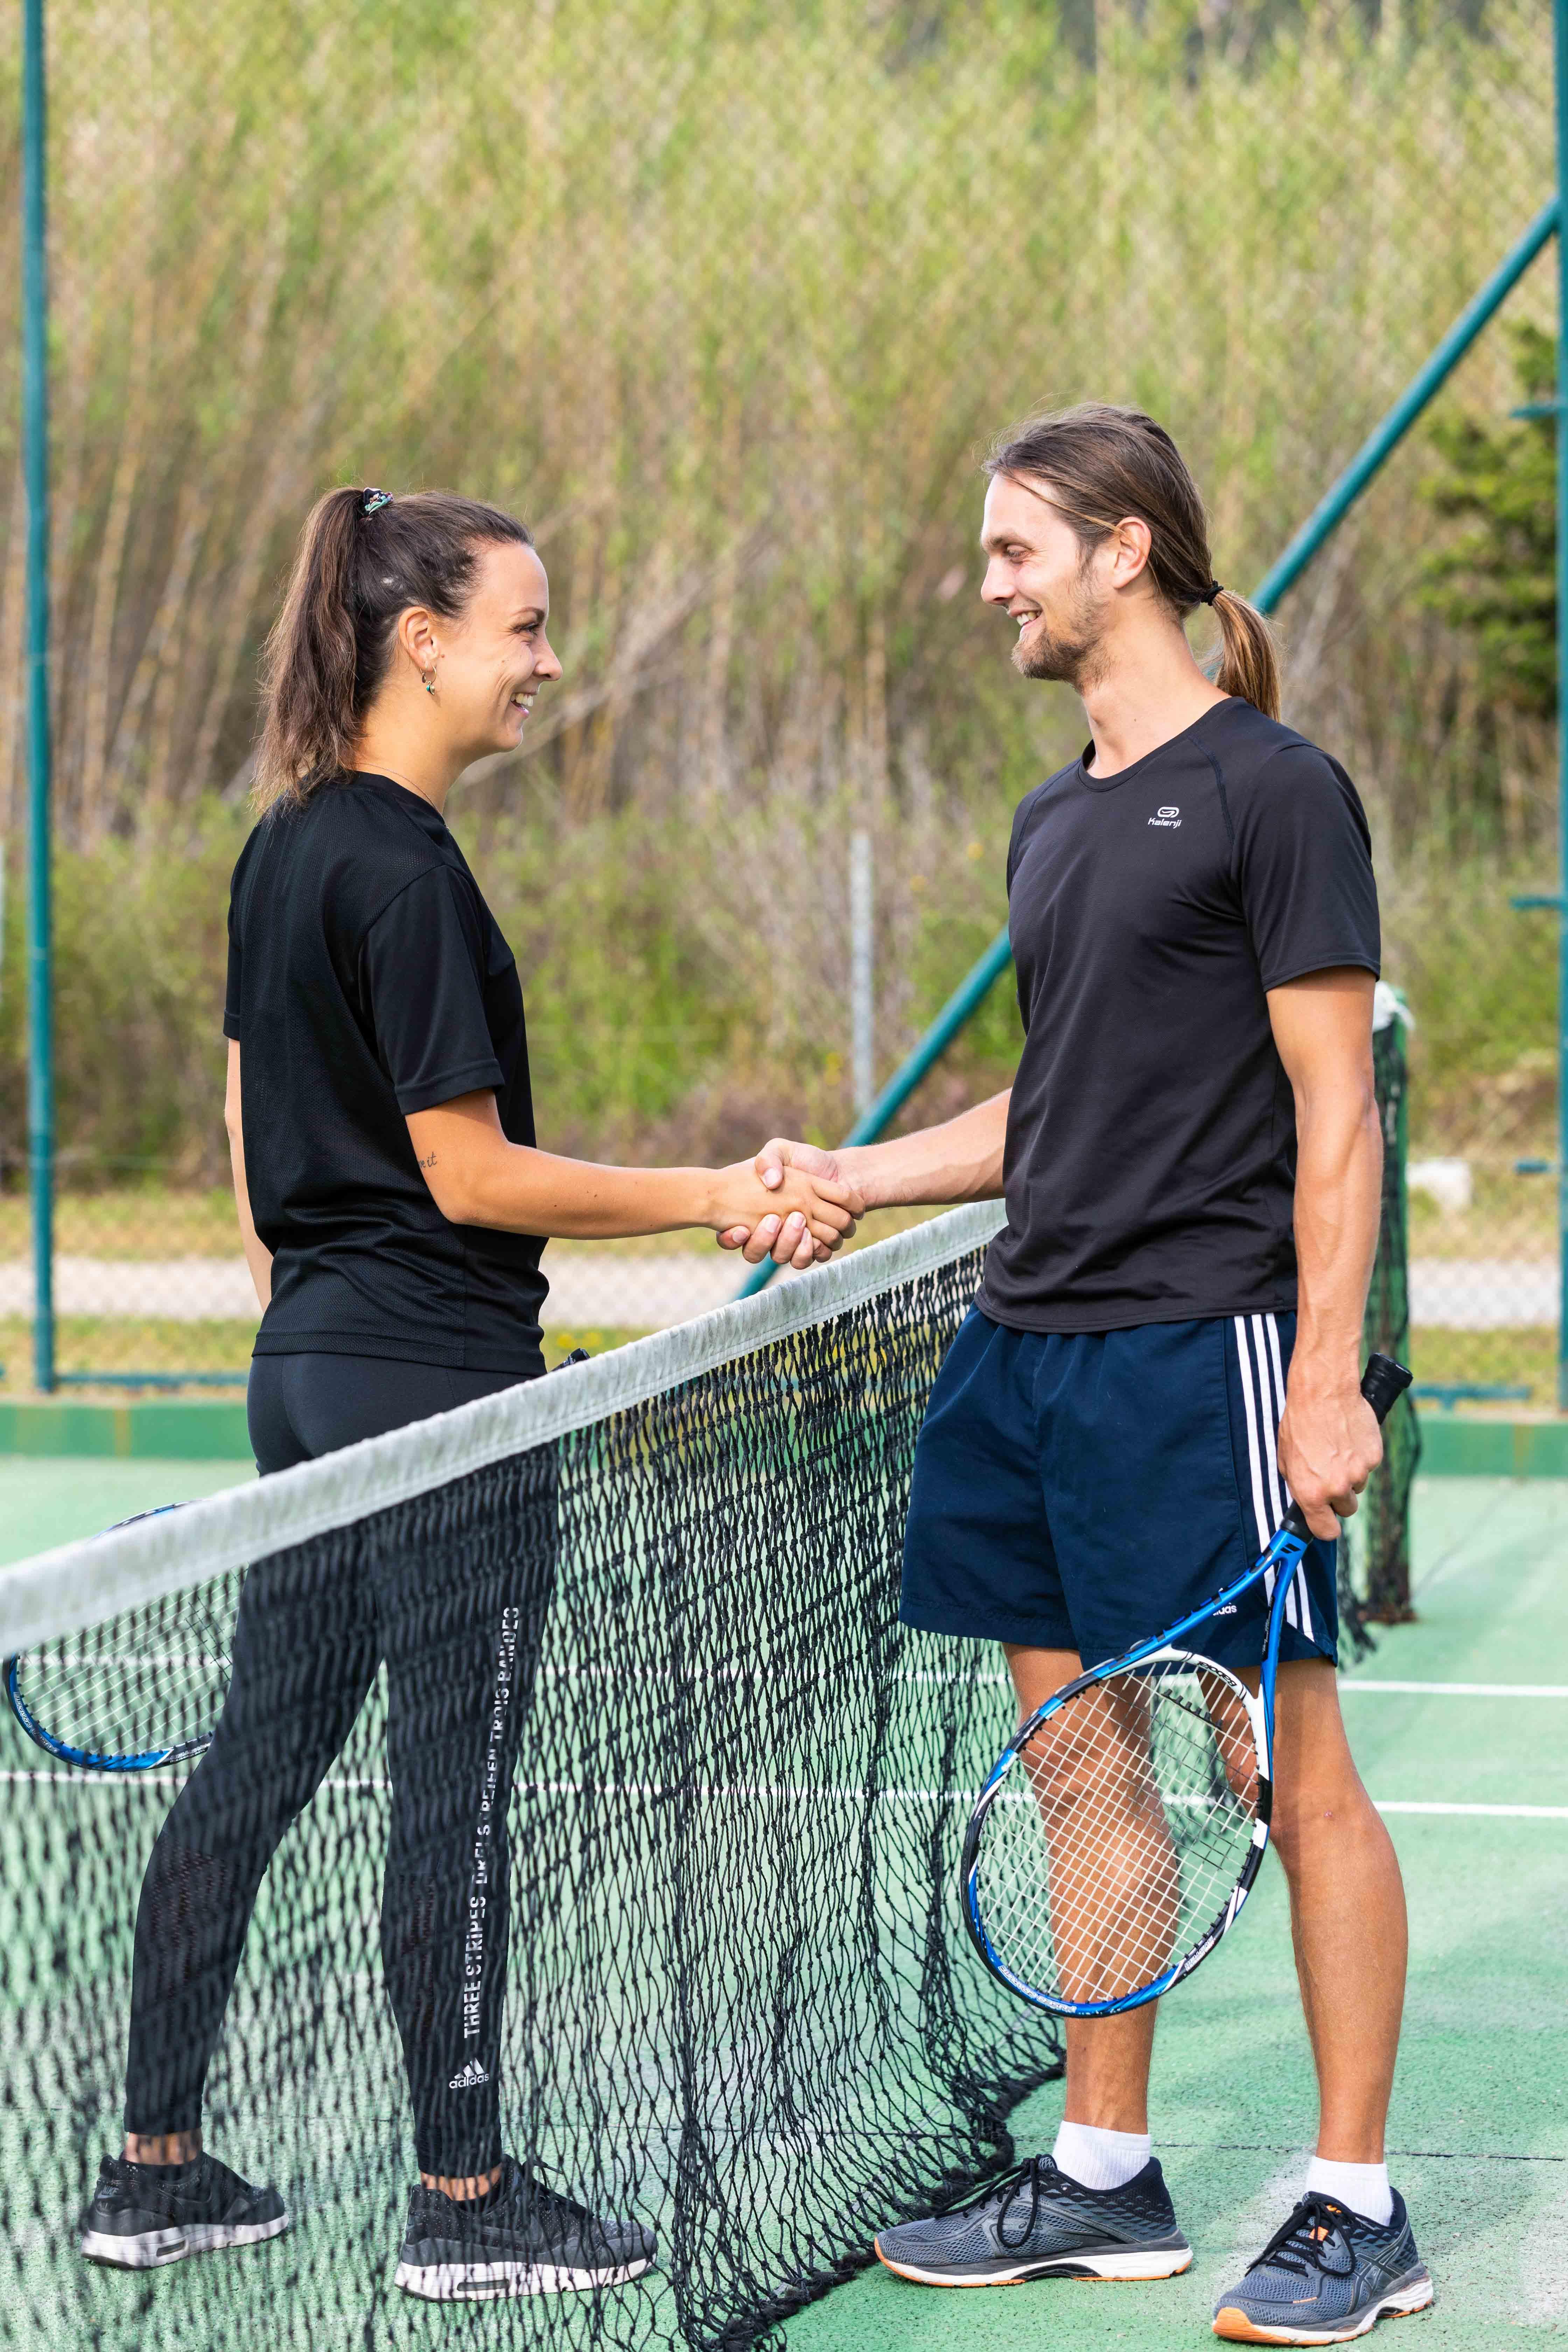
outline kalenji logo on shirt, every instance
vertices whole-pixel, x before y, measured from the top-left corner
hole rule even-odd
[[[1164,829],[1179,829],[1181,817],[1179,806],[1165,805],[1159,808],[1156,814],[1147,821],[1150,825]]]

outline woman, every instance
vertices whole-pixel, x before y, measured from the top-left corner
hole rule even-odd
[[[227,1118],[241,1234],[264,1312],[250,1375],[247,1420],[259,1472],[271,1473],[540,1375],[543,1238],[625,1236],[698,1225],[803,1264],[837,1247],[860,1207],[851,1187],[797,1175],[766,1191],[752,1168],[637,1170],[581,1164],[535,1149],[521,993],[514,961],[443,817],[450,786],[475,760],[518,748],[540,688],[562,675],[547,637],[548,581],[526,528],[498,509],[452,496],[338,489],[310,517],[266,661],[256,825],[235,870],[229,923]],[[489,1814],[502,1822],[547,1594],[493,1567],[465,1593],[469,1622],[436,1638],[416,1587],[366,1549],[330,1564],[284,1554],[247,1577],[235,1631],[230,1688],[215,1740],[168,1815],[149,1864],[137,1917],[123,2156],[104,2160],[81,2242],[89,2257],[134,2269],[278,2235],[289,2221],[277,2189],[252,2188],[201,2148],[201,2096],[258,1886],[279,1839],[329,1769],[384,1659],[395,1813],[381,1918],[384,1965],[410,2078],[419,2167],[397,2282],[431,2299],[597,2284],[635,2275],[654,2259],[653,2236],[636,2223],[598,2220],[502,2155],[497,2094],[507,1918],[504,1837],[488,1849]]]

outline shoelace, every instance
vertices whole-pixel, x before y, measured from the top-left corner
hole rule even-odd
[[[1345,2207],[1315,2191],[1303,2198],[1249,2268],[1254,2271],[1271,2264],[1305,2277],[1312,2269],[1330,2276],[1349,2276],[1357,2261],[1345,2227],[1350,2218]],[[1337,2243],[1343,2249],[1343,2260],[1335,2258],[1331,2251]]]
[[[536,2217],[548,2223],[552,2220],[568,2220],[581,2223],[592,2223],[596,2220],[590,2210],[547,2182],[539,2173],[510,2158],[506,2159],[506,2170],[500,2201],[521,2203]]]
[[[1042,2189],[1044,2158],[1037,2158],[1026,2161],[1010,2186],[997,2215],[996,2229],[998,2245],[1009,2251],[1016,2251],[1026,2245],[1032,2235],[1038,2217]],[[1013,2203],[1026,2180],[1029,2186],[1028,2216],[1022,2234],[1016,2238],[1009,2237],[1006,2225]]]
[[[1001,2200],[995,2220],[998,2245],[1008,2252],[1018,2251],[1029,2242],[1038,2219],[1046,2181],[1054,2176],[1050,2158],[1041,2156],[1026,2160],[1016,2172],[982,2193],[978,2201],[998,2197]],[[1027,2214],[1022,2232],[1015,2237],[1008,2232],[1008,2221],[1014,2204],[1026,2184],[1029,2191]]]
[[[962,2212],[977,2211],[994,2203],[998,2204],[997,2227],[999,2242],[1011,2250],[1026,2242],[1037,2216],[1040,2189],[1037,2168],[1045,2159],[1030,2158],[993,2182],[985,2183],[945,2209],[944,2219]],[[1029,2220],[1022,2239],[1011,2240],[1005,2236],[1005,2221],[1014,2200],[1026,2180],[1032,2182]]]
[[[588,2208],[551,2185],[538,2172],[519,2165],[517,2177],[526,2194],[542,2206],[578,2221],[592,2222],[595,2218]]]
[[[1012,2172],[977,2189],[948,2209],[949,2214],[980,2209],[992,2202],[997,2202],[996,2227],[998,2244],[1007,2252],[1016,2252],[1027,2243],[1037,2221],[1047,2180],[1056,2180],[1072,2186],[1056,2168],[1050,2156],[1041,2155],[1026,2160]],[[1021,2235],[1009,2236],[1007,2225],[1013,2205],[1026,2184],[1029,2190],[1028,2214]]]

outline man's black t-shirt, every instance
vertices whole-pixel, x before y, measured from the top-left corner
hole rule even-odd
[[[1296,1148],[1293,1095],[1273,1041],[1264,992],[1314,971],[1342,965],[1379,970],[1379,924],[1366,818],[1349,776],[1323,752],[1235,697],[1138,761],[1104,780],[1086,773],[1086,755],[1028,794],[1016,815],[1008,860],[1009,922],[1026,1039],[1011,1098],[1004,1162],[1007,1225],[990,1246],[978,1306],[1003,1326],[1036,1331],[1085,1331],[1293,1307],[1297,1290],[1292,1225]]]
[[[232,880],[225,1034],[239,1041],[246,1173],[256,1231],[273,1254],[271,1298],[256,1343],[258,1352],[360,1354],[448,1367],[539,1373],[542,1239],[448,1223],[437,1207],[418,1168],[404,1115],[493,1087],[503,1134],[515,1144],[535,1143],[523,1008],[515,962],[443,817],[423,798],[383,777],[354,772],[319,785],[301,809],[276,808],[258,824],[243,849]]]

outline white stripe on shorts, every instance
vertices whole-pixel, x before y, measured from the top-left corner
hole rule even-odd
[[[1260,1549],[1269,1542],[1291,1498],[1279,1470],[1276,1434],[1283,1407],[1284,1383],[1277,1319],[1272,1314],[1233,1318],[1247,1428],[1251,1486]],[[1285,1607],[1287,1622],[1312,1638],[1310,1607],[1303,1562],[1298,1569]],[[1266,1598],[1272,1601],[1275,1571],[1265,1578]]]
[[[1247,1434],[1249,1465],[1259,1551],[1268,1544],[1272,1531],[1268,1520],[1263,1488],[1262,1458],[1258,1425],[1258,1411],[1245,1319],[1237,1316],[1234,1324]]]
[[[1282,1370],[1277,1316],[1270,1314],[1267,1318],[1272,1371],[1280,1418],[1283,1412],[1286,1394],[1286,1383]],[[1315,1640],[1306,1566],[1304,1559],[1298,1566],[1296,1572],[1296,1588],[1301,1630],[1311,1639]],[[1294,1499],[1287,1483],[1281,1476],[1280,1486],[1285,1506],[1289,1507]]]

